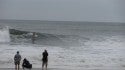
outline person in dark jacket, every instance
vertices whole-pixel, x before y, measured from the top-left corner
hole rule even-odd
[[[19,70],[20,68],[21,55],[20,56],[19,51],[17,51],[17,53],[14,57],[15,69],[15,70]]]
[[[45,51],[41,54],[43,55],[42,62],[43,62],[42,64],[42,68],[43,70],[44,66],[46,66],[46,70],[47,70],[48,60],[48,54],[47,50],[43,50]]]
[[[32,69],[32,64],[30,64],[30,62],[25,58],[24,58],[22,66],[23,69],[27,68],[28,69]]]

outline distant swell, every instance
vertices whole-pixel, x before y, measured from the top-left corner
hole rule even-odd
[[[36,34],[37,36],[35,39],[35,44],[49,45],[54,46],[74,46],[78,45],[76,46],[81,45],[81,42],[78,41],[81,41],[82,39],[83,43],[88,40],[90,39],[88,38],[86,38],[75,35],[58,35],[54,34],[40,33],[37,32]],[[10,29],[9,31],[11,35],[11,42],[16,43],[32,43],[31,38],[32,40],[32,33],[34,32],[27,31],[23,31],[14,29]]]

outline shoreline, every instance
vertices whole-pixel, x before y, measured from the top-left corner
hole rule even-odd
[[[47,70],[125,70],[125,68],[119,68],[121,69],[115,68],[117,69],[113,68],[96,68],[86,69],[88,68],[80,69],[71,69],[59,68],[48,68]],[[16,70],[13,68],[0,68],[0,70]],[[41,70],[43,68],[32,68],[32,70]],[[23,70],[21,67],[20,70]],[[27,68],[26,70],[28,70]],[[45,70],[47,69],[43,69]]]

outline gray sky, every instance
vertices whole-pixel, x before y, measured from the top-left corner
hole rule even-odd
[[[105,22],[125,22],[125,0],[0,0],[0,19],[11,19],[28,20],[46,20],[69,21],[88,21]]]

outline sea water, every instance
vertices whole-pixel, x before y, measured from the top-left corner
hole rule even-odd
[[[117,69],[121,69],[125,68],[125,54],[124,56],[125,50],[125,24],[123,23],[112,23],[92,22],[82,22],[62,21],[48,21],[28,20],[1,20],[0,23],[2,29],[0,31],[0,42],[8,42],[3,44],[1,44],[0,47],[0,67],[6,68],[7,64],[9,69],[14,67],[13,60],[13,56],[15,55],[16,51],[20,51],[21,56],[22,54],[22,59],[26,57],[32,63],[34,68],[41,68],[42,63],[41,58],[42,60],[42,52],[46,49],[48,50],[49,56],[49,63],[48,67],[51,68],[57,68],[76,69],[91,69],[108,68],[113,69],[111,68]],[[35,40],[35,44],[32,44],[31,38],[32,34],[32,32],[36,32],[37,36]],[[10,27],[6,29],[5,26],[6,26]],[[8,29],[13,29],[11,30]]]

